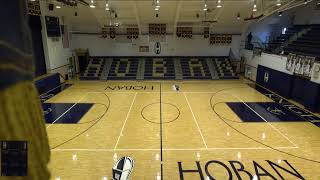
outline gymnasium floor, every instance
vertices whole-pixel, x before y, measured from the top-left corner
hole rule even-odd
[[[130,179],[153,179],[160,180],[162,173],[165,180],[178,179],[227,179],[232,178],[255,179],[259,176],[263,179],[320,179],[320,134],[319,127],[305,120],[280,106],[269,98],[252,87],[248,85],[249,81],[241,80],[215,81],[110,81],[106,82],[92,81],[77,81],[70,87],[48,100],[56,114],[48,118],[47,129],[51,148],[51,158],[49,166],[52,174],[51,179],[77,179],[100,180],[112,178],[112,167],[115,161],[123,156],[131,156],[135,161],[135,165]],[[172,89],[172,84],[177,84],[182,88],[178,92]],[[64,109],[60,113],[59,108]]]

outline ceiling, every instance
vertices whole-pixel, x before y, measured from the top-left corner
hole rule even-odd
[[[137,25],[142,32],[147,32],[149,23],[164,23],[168,25],[168,31],[173,33],[176,26],[192,26],[195,28],[211,25],[216,29],[228,29],[239,30],[249,22],[242,19],[249,17],[253,14],[255,16],[262,14],[267,15],[275,11],[289,7],[304,0],[281,0],[281,6],[276,6],[278,0],[221,0],[222,6],[221,8],[217,8],[217,0],[206,0],[208,11],[203,11],[205,0],[159,0],[160,9],[157,12],[155,9],[154,0],[107,0],[111,11],[105,11],[106,0],[94,0],[95,9],[81,4],[76,7],[63,6],[59,9],[55,9],[53,13],[58,16],[64,16],[72,26],[72,30],[79,31],[96,31],[105,25],[120,23],[120,27],[124,28],[133,25]],[[48,3],[53,3],[57,5],[61,4],[54,0],[41,0],[41,6],[47,7]],[[257,11],[253,13],[252,9],[255,2],[257,6]],[[216,23],[203,23],[204,20],[217,21]],[[236,19],[238,13],[240,13],[241,20]],[[47,8],[41,8],[46,10],[45,14],[53,12],[48,12]],[[84,0],[87,2],[90,4],[90,0]],[[78,16],[74,16],[75,12],[77,12]],[[115,18],[115,14],[117,14],[117,18]],[[155,17],[157,13],[159,17]]]

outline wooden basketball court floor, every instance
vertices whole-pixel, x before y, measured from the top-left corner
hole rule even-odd
[[[57,119],[46,126],[51,149],[51,158],[49,166],[52,179],[91,179],[112,179],[112,167],[116,160],[124,156],[129,156],[135,160],[135,165],[130,179],[171,179],[252,179],[320,179],[320,132],[318,127],[309,122],[304,121],[276,122],[268,122],[268,118],[247,104],[252,102],[269,103],[274,101],[247,85],[249,81],[241,80],[213,81],[109,81],[108,82],[78,81],[72,86],[51,98],[45,103],[74,103],[61,117],[81,103],[92,103],[93,105],[77,123],[56,123]],[[264,122],[245,122],[227,105],[228,101],[240,106],[240,110],[253,114]],[[176,91],[171,87],[175,84],[180,85],[180,91]],[[250,120],[250,116],[242,116]]]

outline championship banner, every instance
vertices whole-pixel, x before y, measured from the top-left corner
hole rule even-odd
[[[295,55],[297,54],[290,53],[287,58],[286,66],[286,70],[292,72],[297,75],[302,76],[309,78],[311,77],[313,68],[315,61],[316,58],[311,56]]]
[[[294,74],[301,75],[303,75],[303,64],[305,60],[305,56],[299,55],[298,55],[295,60]]]
[[[312,78],[315,79],[319,79],[320,77],[320,63],[314,63],[312,70]]]
[[[286,70],[290,72],[292,72],[294,65],[296,54],[289,53],[289,54],[287,58],[286,65]]]
[[[303,75],[306,77],[311,77],[313,66],[315,61],[315,57],[307,56],[306,56],[304,65],[303,66]]]

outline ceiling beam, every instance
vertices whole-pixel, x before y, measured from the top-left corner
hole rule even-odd
[[[225,2],[220,9],[219,7],[218,10],[218,11],[215,16],[215,19],[212,20],[216,20],[219,24],[219,20],[225,7],[228,3],[229,2]]]
[[[175,37],[177,26],[177,24],[179,19],[180,13],[182,2],[182,0],[180,0],[177,2],[176,11],[174,22],[173,31],[173,36],[175,40],[176,35]]]
[[[302,5],[305,5],[305,1],[303,0],[293,0],[291,1],[287,1],[287,3],[279,7],[275,6],[271,7],[272,8],[267,9],[263,12],[264,16],[258,20],[258,22],[268,17],[274,13],[281,11],[285,11],[290,9],[293,8],[298,7]],[[307,3],[313,2],[312,1],[312,0],[308,0]]]
[[[140,32],[142,32],[141,27],[141,25],[139,13],[137,5],[137,1],[133,0],[132,3],[133,1],[134,11],[135,16],[139,31],[139,35],[143,34]]]

